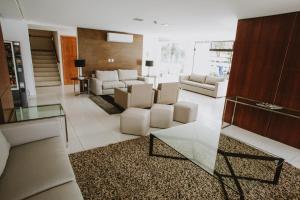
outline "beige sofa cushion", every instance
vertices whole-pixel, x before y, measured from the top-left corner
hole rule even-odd
[[[0,195],[1,199],[9,200],[22,199],[44,191],[56,186],[76,179],[75,177],[66,152],[64,143],[62,137],[53,137],[53,138],[41,140],[36,142],[29,143],[15,147],[11,149],[5,172],[2,175],[0,181]]]
[[[183,80],[180,82],[186,84],[191,85],[197,87],[201,87],[202,84],[201,83],[188,80]]]
[[[126,81],[122,81],[125,83],[126,87],[133,85],[141,84],[145,84],[145,82],[144,81],[136,80],[124,80]]]
[[[83,198],[80,190],[78,186],[75,181],[72,181],[65,184],[58,186],[29,198],[26,200],[83,200]]]
[[[206,76],[205,75],[191,74],[189,80],[201,83],[204,83],[206,78]]]
[[[9,154],[10,149],[10,145],[7,141],[5,137],[2,133],[0,129],[0,178],[5,168]]]
[[[98,80],[105,81],[119,81],[118,72],[116,70],[112,71],[103,71],[97,70],[96,73],[96,77]]]
[[[124,70],[120,69],[118,70],[119,78],[121,81],[128,80],[136,80],[138,79],[138,75],[137,70]]]
[[[216,90],[216,86],[215,85],[205,84],[201,84],[201,88],[202,88],[213,91]]]
[[[123,88],[125,87],[125,83],[124,83],[120,81],[106,81],[108,82],[103,82],[102,85],[103,89],[110,89],[119,88]]]
[[[205,89],[213,91],[217,88],[215,87],[217,86],[208,84],[195,82],[194,81],[182,80],[181,83],[189,85],[196,87]]]
[[[214,85],[218,82],[220,82],[224,81],[224,78],[209,76],[207,76],[205,80],[206,85],[207,84]]]

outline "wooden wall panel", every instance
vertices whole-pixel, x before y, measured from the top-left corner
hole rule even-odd
[[[240,96],[264,102],[271,103],[291,108],[300,110],[300,59],[298,59],[300,50],[300,24],[299,13],[290,13],[286,14],[250,19],[239,20],[238,24],[231,71],[228,89],[227,96]],[[274,139],[281,142],[300,148],[300,124],[298,120],[293,120],[263,111],[256,110],[243,106],[239,106],[236,111],[234,124],[243,128]],[[228,109],[225,114],[225,121],[229,122],[231,118],[233,105],[229,102]]]
[[[73,77],[77,77],[78,75],[78,71],[76,67],[74,62],[77,57],[77,46],[76,37],[68,36],[61,36],[61,41],[62,61],[63,67],[64,81],[64,85],[73,84],[73,81],[70,79]]]
[[[140,74],[141,72],[142,59],[143,47],[143,36],[135,34],[133,36],[134,42],[129,44],[125,43],[107,42],[107,32],[111,32],[113,31],[98,30],[90,29],[78,28],[78,49],[79,57],[86,60],[86,66],[83,71],[87,75],[94,71],[98,69],[101,70],[129,69],[137,69]],[[113,58],[114,62],[112,63],[108,62],[108,58]]]
[[[294,25],[294,30],[289,47],[287,54],[285,63],[280,80],[278,90],[275,95],[274,103],[280,105],[293,109],[300,110],[300,53],[300,13],[298,13],[297,18]]]
[[[295,110],[300,110],[300,61],[299,57],[300,53],[300,13],[298,13],[297,18],[294,24],[294,29],[290,44],[288,50],[284,67],[282,71],[281,77],[279,81],[279,85],[278,90],[275,95],[274,104],[280,105]],[[273,115],[270,122],[268,129],[267,135],[271,138],[284,143],[300,148],[300,120],[297,120],[286,117],[282,117],[277,115]]]
[[[1,24],[0,26],[0,78],[1,82],[0,87],[0,123],[3,123],[8,121],[9,117],[14,106],[13,101],[12,93],[11,91],[9,75],[5,50],[4,47],[3,34],[2,36]]]
[[[227,96],[241,96],[260,101],[272,103],[275,96],[278,81],[283,67],[284,61],[292,31],[295,14],[289,14],[250,19],[239,20],[238,25],[233,57],[232,65],[228,89]],[[270,115],[266,112],[259,110],[254,110],[244,106],[240,106],[236,109],[235,124],[241,127],[265,136],[267,133],[268,126],[270,119]],[[230,119],[231,115],[227,113],[226,116],[226,122]],[[232,108],[231,103],[227,106]]]

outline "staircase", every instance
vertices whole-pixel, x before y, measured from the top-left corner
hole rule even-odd
[[[48,51],[32,50],[32,57],[35,80],[35,83],[36,87],[42,87],[57,86],[61,85],[60,77],[58,69],[58,66],[55,54],[55,52],[51,50]]]

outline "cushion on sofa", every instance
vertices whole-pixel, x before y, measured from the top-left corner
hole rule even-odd
[[[125,83],[126,87],[130,86],[130,85],[145,84],[145,82],[144,81],[136,80],[125,80],[127,81],[122,81]]]
[[[203,84],[205,83],[201,84],[201,88],[202,88],[213,91],[217,88],[216,87],[215,85],[205,84]]]
[[[123,88],[125,87],[125,83],[124,83],[120,81],[105,81],[107,82],[103,82],[102,85],[103,89],[110,89],[119,88]]]
[[[80,190],[78,186],[75,181],[72,181],[65,184],[61,185],[60,185],[49,190],[45,191],[27,199],[28,200],[83,200],[83,198]]]
[[[75,180],[75,178],[65,147],[62,137],[55,137],[51,138],[29,143],[11,148],[9,158],[7,162],[5,173],[2,174],[0,181],[0,197],[6,200],[17,199],[23,199],[49,189],[50,188]]]
[[[112,71],[103,71],[97,70],[96,73],[96,78],[102,81],[119,81],[118,72],[116,70]]]
[[[196,87],[205,89],[214,91],[216,87],[215,85],[206,84],[204,83],[200,83],[192,81],[186,80],[182,80],[181,83],[189,85]]]
[[[206,78],[206,76],[205,75],[191,74],[189,78],[189,80],[201,83],[204,83]]]
[[[187,80],[182,80],[181,83],[194,86],[197,87],[201,87],[201,83],[193,81]]]
[[[136,80],[138,79],[138,75],[137,70],[124,70],[120,69],[118,70],[119,78],[121,81],[128,80]]]
[[[2,133],[0,129],[0,177],[3,172],[5,168],[9,154],[10,149],[10,145],[7,141],[5,137]]]
[[[209,76],[207,76],[205,80],[206,85],[207,84],[214,85],[218,82],[220,82],[224,81],[224,78]]]

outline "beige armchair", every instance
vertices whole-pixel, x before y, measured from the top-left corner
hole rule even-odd
[[[155,92],[155,102],[159,104],[174,104],[177,102],[179,94],[180,86],[180,84],[176,82],[177,83],[161,83],[158,85],[158,89]]]
[[[128,89],[115,88],[115,103],[125,109],[131,107],[143,108],[147,108],[152,106],[154,101],[154,91],[152,88],[152,84],[139,84],[137,85],[132,85],[128,87]]]

